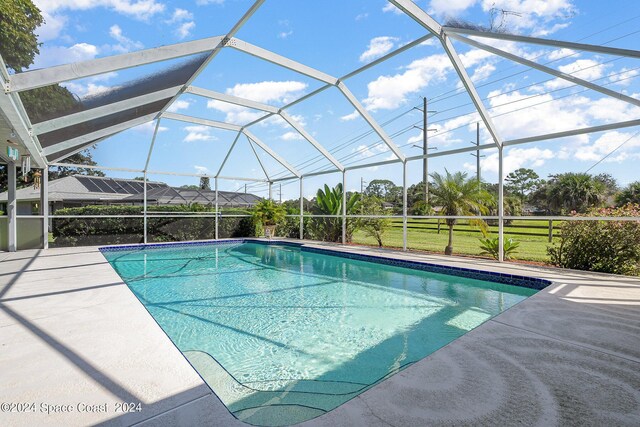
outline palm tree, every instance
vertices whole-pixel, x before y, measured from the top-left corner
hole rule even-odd
[[[446,174],[444,176],[438,173],[432,173],[433,184],[430,190],[431,194],[431,201],[433,205],[441,207],[440,214],[448,216],[462,216],[482,214],[486,214],[490,206],[495,204],[495,200],[493,196],[483,188],[481,184],[475,178],[468,178],[467,173],[457,172],[452,174],[445,169]],[[445,221],[449,229],[448,243],[445,249],[445,254],[450,255],[453,253],[453,228],[457,220],[452,218],[447,218]],[[485,228],[486,224],[483,220],[475,220],[470,222]]]
[[[590,174],[584,173],[564,173],[552,177],[548,189],[548,197],[550,206],[556,211],[572,211],[583,212],[590,207],[596,206],[602,203],[606,189],[603,183],[593,178]]]
[[[314,214],[325,215],[342,215],[342,209],[343,188],[340,182],[336,187],[332,188],[325,184],[324,189],[319,189],[316,196],[316,206],[314,209]],[[333,217],[327,217],[325,218],[315,218],[311,225],[312,233],[316,239],[325,241],[338,242],[341,240],[342,230],[342,219]],[[346,210],[347,214],[355,213],[360,201],[360,195],[356,193],[347,198]],[[351,241],[351,236],[356,225],[356,221],[347,221],[347,241]]]

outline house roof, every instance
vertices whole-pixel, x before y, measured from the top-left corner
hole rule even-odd
[[[185,204],[196,203],[207,205],[215,204],[215,191],[209,190],[180,188],[172,187],[160,187],[147,191],[147,201],[163,205]],[[218,191],[219,205],[226,205],[247,206],[256,204],[262,199],[254,194],[223,191]],[[142,201],[142,193],[125,198],[123,201]]]
[[[72,175],[49,182],[49,201],[105,201],[142,202],[144,192],[143,183],[137,180],[79,175]],[[196,190],[171,187],[165,183],[159,182],[147,182],[147,200],[163,205],[196,203],[205,204],[215,204],[215,192],[210,190]],[[253,205],[262,199],[255,195],[223,191],[219,191],[219,205]],[[30,186],[17,190],[16,196],[17,200],[24,201],[40,201],[40,190]],[[7,202],[7,192],[2,192],[0,196],[0,202]]]

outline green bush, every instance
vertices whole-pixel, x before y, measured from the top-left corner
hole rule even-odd
[[[480,238],[480,247],[483,251],[479,255],[490,255],[495,259],[499,259],[499,237],[497,236],[492,238],[490,237],[484,238]],[[504,239],[503,248],[503,258],[506,260],[511,259],[517,250],[521,242],[514,241],[512,238]]]
[[[54,215],[52,231],[56,246],[71,246],[138,243],[143,242],[144,228],[144,218],[132,218],[127,216],[142,215],[142,206],[129,206],[111,205],[109,206],[91,206],[60,209]],[[215,219],[211,217],[163,217],[149,217],[147,226],[148,242],[159,242],[215,239]],[[256,222],[250,217],[241,217],[237,218],[219,218],[219,237],[252,237],[257,235]],[[214,212],[214,209],[197,204],[174,206],[149,206],[148,211],[152,216],[154,212],[171,213],[195,213]],[[55,215],[82,215],[111,216],[104,218],[55,218]],[[225,209],[223,214],[242,215],[250,215],[249,211],[241,209]]]
[[[613,208],[591,209],[585,216],[637,217],[639,221],[565,221],[562,226],[559,243],[548,248],[548,253],[554,265],[566,268],[629,275],[640,275],[640,204],[629,204],[620,208]]]

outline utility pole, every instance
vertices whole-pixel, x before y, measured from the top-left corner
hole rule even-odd
[[[244,187],[244,193],[247,194],[247,185],[245,182]]]
[[[429,111],[427,108],[427,98],[423,96],[423,106],[422,110],[423,114],[423,126],[421,129],[423,132],[423,143],[422,147],[423,151],[423,167],[424,199],[425,203],[429,204],[429,199],[428,166],[428,159],[427,154],[429,149],[437,149],[435,148],[428,148],[428,132],[432,131],[437,133],[437,129],[428,129],[428,113],[434,113],[437,111]],[[414,126],[416,127],[420,129],[420,127]]]
[[[365,182],[363,177],[361,177],[361,195],[364,195],[364,189],[366,182]]]
[[[476,169],[477,181],[479,185],[481,182],[481,172],[480,159],[481,157],[485,157],[484,155],[480,155],[480,151],[481,150],[477,149],[475,154],[471,153],[472,156],[476,157]],[[480,144],[480,126],[478,121],[476,124],[476,141],[471,143],[476,145],[478,148]]]
[[[428,159],[427,155],[428,151],[428,121],[427,98],[423,96],[423,161],[423,171],[424,193],[424,200],[427,205],[429,202],[428,173]]]
[[[279,186],[279,201],[281,205],[282,203],[282,183],[280,183]]]

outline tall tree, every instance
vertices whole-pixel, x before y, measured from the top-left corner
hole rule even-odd
[[[39,45],[35,31],[44,21],[39,9],[29,0],[3,0],[0,9],[0,51],[7,67],[15,72],[19,72],[29,67],[34,61],[35,56],[39,53]]]
[[[205,176],[204,176],[200,178],[200,180],[199,189],[204,190],[211,190],[210,182],[210,178]]]
[[[446,170],[446,174],[442,175],[438,173],[431,174],[433,181],[433,185],[430,190],[434,205],[442,207],[440,214],[448,216],[463,216],[481,214],[486,214],[491,206],[495,204],[495,200],[493,196],[481,187],[476,178],[468,178],[467,173],[457,172],[453,174]],[[453,228],[457,220],[452,218],[444,219],[449,229],[448,243],[445,249],[445,254],[450,256],[453,252]],[[484,225],[484,221],[472,221],[477,225]]]
[[[35,31],[44,21],[40,10],[29,0],[3,0],[0,9],[0,52],[8,69],[12,70],[17,74],[32,66],[35,57],[39,52],[39,44]],[[32,123],[38,122],[77,111],[80,102],[74,95],[65,88],[59,85],[51,85],[20,93],[20,97]],[[50,179],[55,179],[74,174],[104,176],[104,173],[98,170],[86,168],[52,167],[50,171]],[[63,159],[65,163],[96,165],[89,150],[85,150]],[[6,187],[6,171],[0,170],[0,188]],[[28,185],[31,181],[30,177],[21,185]]]
[[[511,193],[519,197],[523,203],[524,203],[528,195],[538,187],[540,183],[539,175],[534,170],[526,168],[520,168],[508,174],[505,179],[506,183],[505,188]]]
[[[570,173],[550,175],[550,179],[547,183],[546,195],[548,200],[549,206],[552,211],[558,213],[563,213],[575,211],[583,214],[589,208],[599,206],[603,202],[606,192],[606,188],[604,184],[589,174],[585,173]]]

